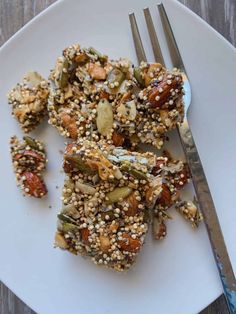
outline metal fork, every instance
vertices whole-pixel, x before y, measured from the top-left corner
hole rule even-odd
[[[236,313],[236,281],[230,260],[227,251],[214,204],[199,155],[188,123],[187,118],[187,111],[191,102],[191,90],[189,81],[186,72],[185,67],[176,42],[172,29],[163,4],[159,4],[158,7],[165,35],[169,49],[173,66],[179,68],[183,74],[185,97],[184,95],[185,109],[185,115],[183,123],[178,126],[178,130],[181,141],[192,176],[192,180],[194,185],[199,205],[203,214],[211,245],[222,283],[228,307],[230,313]],[[145,7],[144,14],[151,42],[155,61],[165,64],[152,19],[149,9]],[[134,43],[138,61],[147,61],[134,13],[131,13],[129,16]]]

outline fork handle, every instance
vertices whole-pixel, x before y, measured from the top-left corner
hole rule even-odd
[[[236,282],[234,274],[228,254],[219,222],[216,211],[203,168],[201,162],[189,125],[186,116],[184,120],[178,128],[179,133],[182,144],[190,170],[200,208],[202,212],[214,255],[222,283],[228,307],[230,313],[236,313]]]

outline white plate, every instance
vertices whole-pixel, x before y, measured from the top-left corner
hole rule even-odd
[[[56,189],[56,185],[62,186],[63,175],[59,172],[61,165],[61,156],[58,151],[63,145],[63,140],[54,129],[45,124],[37,130],[36,135],[47,142],[49,162],[46,180],[49,187],[49,196],[44,200],[27,199],[22,197],[14,182],[8,150],[8,142],[11,135],[20,133],[18,125],[11,117],[5,94],[30,69],[34,69],[47,76],[62,48],[72,43],[79,42],[85,46],[92,45],[113,57],[126,56],[135,59],[128,18],[129,11],[135,11],[139,18],[143,36],[147,37],[141,9],[146,6],[151,6],[156,17],[155,0],[85,1],[69,0],[58,2],[27,25],[0,49],[0,87],[1,114],[0,133],[1,161],[0,165],[1,201],[0,232],[0,279],[22,299],[37,312],[48,314],[55,313],[132,314],[195,313],[199,311],[219,296],[222,290],[204,226],[193,232],[188,224],[175,214],[175,221],[168,223],[169,230],[168,237],[162,242],[155,243],[148,238],[135,267],[126,274],[119,274],[99,268],[81,258],[52,248],[56,222],[56,214],[60,206],[60,189]],[[236,170],[235,166],[236,154],[235,140],[236,128],[235,86],[236,58],[235,49],[218,34],[200,19],[178,3],[171,0],[165,0],[165,4],[190,77],[193,90],[193,102],[189,114],[190,122],[218,212],[230,255],[235,269],[236,263],[235,228],[235,200]]]

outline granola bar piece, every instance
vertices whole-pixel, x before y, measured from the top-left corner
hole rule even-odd
[[[165,135],[167,132],[176,128],[178,124],[182,122],[184,117],[183,88],[183,79],[181,74],[177,69],[173,69],[173,71],[169,71],[160,64],[156,63],[154,64],[150,64],[142,62],[137,70],[139,72],[139,76],[143,81],[143,89],[139,92],[138,97],[139,103],[138,108],[142,118],[137,123],[137,129],[141,129],[138,135],[141,142],[151,144],[157,148],[161,148],[163,144],[162,139],[165,139]]]
[[[188,221],[190,222],[193,228],[197,228],[199,224],[203,219],[202,213],[199,210],[196,201],[182,201],[175,205],[176,210]]]
[[[91,48],[82,48],[78,45],[73,45],[63,50],[63,57],[58,58],[55,67],[50,76],[51,86],[48,106],[49,116],[49,123],[56,127],[63,136],[76,139],[82,136],[93,141],[99,141],[105,139],[111,144],[128,148],[134,147],[139,143],[149,143],[160,149],[164,142],[166,132],[176,127],[177,123],[182,121],[184,113],[183,100],[182,75],[177,71],[168,71],[159,64],[142,63],[140,67],[134,68],[131,62],[126,59],[112,60]]]
[[[12,114],[18,121],[22,129],[25,133],[29,133],[37,127],[47,113],[47,104],[49,92],[48,83],[41,75],[36,72],[29,72],[24,76],[22,83],[18,83],[16,87],[11,90],[8,96],[8,100],[12,107]]]
[[[11,149],[11,153],[12,161],[17,183],[21,188],[23,195],[32,196],[37,198],[41,198],[48,193],[44,182],[42,178],[42,173],[45,168],[47,160],[46,159],[46,155],[43,143],[39,141],[28,136],[23,137],[23,141],[19,141],[16,136],[13,136],[10,141]]]
[[[148,209],[157,198],[161,191],[161,177],[152,175],[151,172],[156,163],[156,156],[150,152],[142,153],[132,152],[102,143],[98,143],[80,140],[77,144],[73,143],[67,145],[64,157],[64,170],[67,175],[64,186],[62,196],[63,205],[58,218],[58,228],[55,238],[55,245],[76,254],[80,253],[85,256],[89,256],[95,264],[104,265],[115,270],[120,271],[130,268],[142,246],[148,229],[147,219]]]
[[[154,206],[153,225],[153,234],[154,238],[158,240],[164,238],[167,234],[167,230],[166,221],[171,218],[168,211],[174,204],[178,212],[179,212],[187,218],[186,212],[185,210],[186,204],[192,204],[192,202],[181,201],[181,191],[190,180],[190,174],[189,169],[186,162],[179,160],[174,159],[169,153],[164,151],[164,156],[157,158],[157,162],[154,168],[152,173],[156,175],[160,175],[163,177],[162,190]],[[191,220],[197,228],[198,223],[201,219],[200,215],[197,209],[195,210],[196,216],[196,220]],[[188,213],[191,211],[189,209]]]

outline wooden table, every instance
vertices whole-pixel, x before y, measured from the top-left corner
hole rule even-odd
[[[236,47],[236,0],[178,0],[187,6],[203,18],[225,37]],[[0,0],[0,46],[19,29],[41,11],[57,0]],[[0,314],[33,314],[34,312],[10,291],[4,284],[0,283]],[[228,314],[223,296],[222,296],[200,313],[202,314]]]

